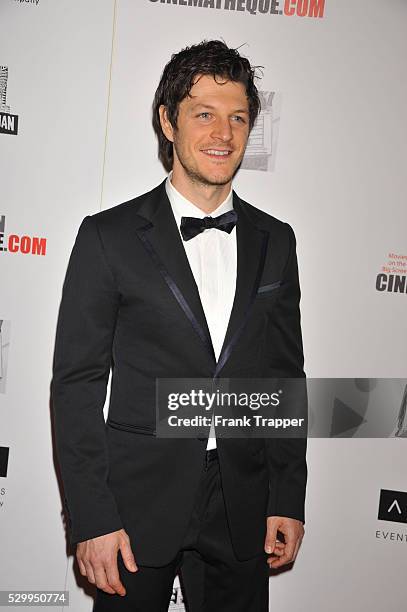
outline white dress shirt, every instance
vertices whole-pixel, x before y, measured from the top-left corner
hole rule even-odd
[[[214,228],[207,229],[188,241],[184,241],[180,231],[181,217],[186,216],[202,218],[209,215],[188,200],[176,190],[171,181],[172,171],[165,182],[166,190],[191,269],[197,285],[202,305],[208,326],[216,358],[218,360],[226,332],[234,299],[236,285],[237,263],[236,225],[230,233]],[[233,195],[231,189],[227,197],[209,216],[216,217],[233,209]],[[207,445],[207,450],[216,448],[216,440],[213,418]]]

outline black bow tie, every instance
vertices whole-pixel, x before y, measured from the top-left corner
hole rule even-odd
[[[189,217],[181,217],[181,224],[180,229],[184,241],[189,240],[205,230],[205,229],[214,228],[230,233],[235,225],[237,220],[237,214],[235,210],[231,210],[216,217],[207,216],[203,218]]]

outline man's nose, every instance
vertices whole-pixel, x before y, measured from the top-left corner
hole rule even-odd
[[[218,118],[216,122],[213,126],[212,135],[214,138],[224,141],[222,142],[227,142],[231,140],[233,136],[232,127],[231,127],[229,119],[220,119]]]

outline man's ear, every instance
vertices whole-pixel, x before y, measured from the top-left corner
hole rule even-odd
[[[169,141],[172,142],[174,141],[174,130],[168,118],[167,109],[165,105],[160,105],[159,109],[160,123],[164,134]]]

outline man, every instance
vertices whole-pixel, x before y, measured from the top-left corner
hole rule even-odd
[[[294,234],[291,227],[240,199],[230,186],[244,154],[247,140],[260,106],[250,62],[220,41],[205,41],[174,54],[164,70],[153,104],[153,124],[158,136],[160,158],[171,173],[165,181],[148,193],[83,220],[70,258],[58,320],[52,386],[57,450],[63,479],[71,542],[76,545],[80,572],[98,587],[94,611],[121,610],[160,611],[168,608],[174,577],[179,569],[189,611],[268,611],[268,570],[294,561],[303,536],[306,472],[305,439],[217,439],[213,426],[209,438],[165,438],[156,436],[155,404],[156,380],[161,378],[280,377],[304,377],[299,305],[300,300]],[[113,370],[107,424],[102,416],[109,371]]]

